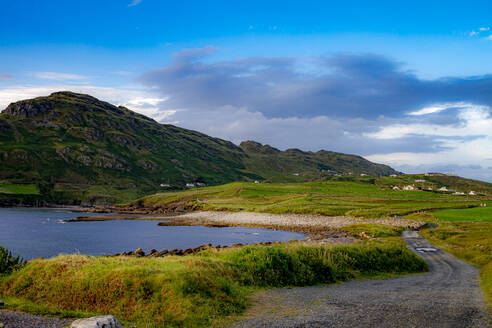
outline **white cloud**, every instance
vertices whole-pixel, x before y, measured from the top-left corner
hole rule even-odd
[[[481,31],[489,31],[490,29],[490,27],[482,27],[478,29]]]
[[[416,111],[410,112],[409,115],[417,116],[430,114],[434,113],[438,113],[445,110],[453,108],[460,108],[474,106],[474,105],[468,103],[462,102],[451,102],[453,103],[448,103],[436,104],[422,108]]]
[[[471,37],[479,35],[479,32],[473,31],[472,30],[469,34]]]
[[[135,6],[139,4],[144,0],[133,0],[129,5],[128,3],[128,7],[129,7]]]
[[[492,118],[490,115],[491,111],[491,107],[468,104],[462,107],[457,117],[463,122],[458,126],[433,124],[429,123],[413,123],[407,124],[403,123],[390,125],[382,127],[379,131],[372,133],[366,133],[367,137],[379,139],[393,139],[400,138],[411,135],[423,135],[447,137],[461,137],[483,135],[492,137]],[[412,114],[415,115],[421,115],[440,111],[450,107],[444,106],[435,106],[436,110],[432,112],[431,107],[422,109],[423,114]]]
[[[59,81],[72,80],[83,80],[87,79],[87,77],[82,75],[66,73],[50,72],[30,72],[29,74],[34,77],[37,78],[42,79]]]
[[[487,40],[492,40],[492,35],[490,35],[485,38]]]

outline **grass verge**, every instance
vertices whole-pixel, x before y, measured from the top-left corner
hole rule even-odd
[[[30,308],[30,312],[68,316],[79,316],[87,314],[112,314],[122,319],[125,324],[141,327],[191,327],[218,326],[228,317],[241,313],[248,306],[247,296],[262,288],[315,285],[360,278],[420,272],[427,270],[426,263],[399,243],[384,243],[370,241],[359,244],[333,247],[319,245],[287,244],[272,246],[251,246],[219,251],[211,250],[183,257],[148,258],[114,257],[63,256],[34,262],[0,280],[0,290],[11,307],[21,309]]]

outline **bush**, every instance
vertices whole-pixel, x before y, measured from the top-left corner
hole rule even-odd
[[[14,257],[11,252],[4,248],[0,246],[0,274],[8,274],[17,269],[21,268],[21,267],[27,262],[18,255],[18,256]]]

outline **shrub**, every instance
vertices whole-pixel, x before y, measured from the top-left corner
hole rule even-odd
[[[0,274],[8,274],[17,269],[21,268],[21,267],[27,262],[18,255],[18,256],[14,257],[11,252],[4,248],[0,246]]]

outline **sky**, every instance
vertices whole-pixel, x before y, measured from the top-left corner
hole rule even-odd
[[[162,122],[196,130],[237,143],[251,139],[280,149],[297,148],[314,151],[322,149],[361,155],[370,160],[387,164],[406,173],[438,171],[492,182],[492,1],[472,1],[264,1],[64,0],[35,1],[16,0],[0,0],[0,110],[12,102],[65,90],[89,94],[117,105],[122,105]]]

